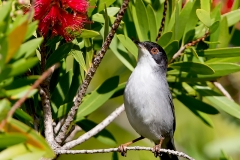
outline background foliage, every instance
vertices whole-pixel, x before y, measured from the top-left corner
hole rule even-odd
[[[177,149],[186,153],[196,159],[207,159],[211,160],[218,159],[239,159],[239,130],[240,108],[237,93],[239,88],[237,84],[238,76],[235,72],[240,71],[240,47],[238,38],[240,33],[236,26],[240,19],[239,1],[235,0],[230,12],[221,15],[221,3],[213,8],[210,0],[200,0],[190,1],[183,6],[181,1],[169,1],[164,31],[158,43],[164,48],[170,60],[177,51],[185,44],[203,36],[206,32],[210,31],[210,36],[195,46],[187,47],[182,56],[169,65],[167,77],[173,96],[176,110],[177,124],[175,138]],[[137,48],[131,40],[133,38],[143,41],[155,41],[162,18],[163,6],[163,0],[131,0],[123,20],[97,72],[79,109],[74,123],[83,129],[76,135],[78,136],[89,130],[100,122],[118,106],[123,103],[122,95],[127,79],[137,63]],[[66,116],[72,104],[73,99],[79,86],[83,80],[97,51],[101,48],[103,41],[108,33],[122,2],[121,0],[89,0],[90,6],[97,6],[89,8],[88,13],[89,18],[94,23],[86,24],[80,36],[68,43],[61,37],[48,38],[44,40],[47,52],[46,69],[57,62],[61,62],[61,67],[56,70],[52,76],[50,85],[51,103],[53,118],[55,122]],[[0,13],[0,51],[1,55],[0,64],[0,121],[4,118],[15,101],[22,97],[41,73],[39,48],[44,39],[36,33],[37,22],[31,20],[31,14],[24,15],[21,11],[21,5],[14,1],[8,1],[1,4]],[[0,159],[13,159],[22,158],[37,159],[42,156],[52,157],[54,153],[40,135],[44,132],[42,106],[37,88],[29,95],[29,99],[14,113],[14,119],[8,121],[8,125],[0,135]],[[85,149],[117,147],[120,143],[124,143],[138,136],[130,126],[124,113],[105,129],[93,138],[77,147],[77,149]],[[155,159],[152,154],[144,151],[138,152],[128,152],[127,159]],[[219,81],[228,88],[236,102],[227,98],[213,85],[213,81]],[[89,159],[100,158],[96,153],[92,155],[60,155],[58,159],[76,158]],[[101,159],[123,159],[119,154],[115,153],[101,154]],[[147,139],[135,144],[138,145],[153,146]],[[29,127],[38,130],[29,132]],[[29,151],[22,146],[28,145]]]

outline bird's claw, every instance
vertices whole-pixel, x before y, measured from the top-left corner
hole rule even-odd
[[[121,144],[118,148],[119,153],[120,152],[122,156],[126,157],[127,153],[127,146],[122,144],[122,146]]]
[[[153,152],[155,157],[160,156],[160,152],[161,146],[159,145],[155,145],[153,148],[152,152]]]

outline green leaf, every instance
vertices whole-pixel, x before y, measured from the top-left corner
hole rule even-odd
[[[2,21],[7,17],[5,16],[9,15],[10,11],[11,11],[12,1],[9,1],[7,2],[3,5],[1,5],[0,12],[0,22],[4,22]]]
[[[80,37],[83,38],[91,38],[101,35],[99,33],[93,30],[81,29],[81,33]]]
[[[0,145],[0,149],[6,148],[13,145],[25,142],[27,140],[26,136],[22,135],[24,134],[14,133],[9,133],[5,134],[0,134],[0,141],[1,141]]]
[[[213,58],[205,62],[208,64],[209,63],[215,63],[224,62],[228,62],[235,63],[240,62],[240,55],[239,57],[235,57],[223,58]]]
[[[123,95],[125,87],[127,82],[122,82],[124,83],[119,84],[117,88],[115,89],[114,93],[111,98],[113,98]]]
[[[5,66],[5,67],[0,75],[0,81],[1,81],[12,76],[16,76],[21,74],[27,71],[28,69],[33,67],[33,66],[37,64],[38,60],[38,58],[34,57],[35,58],[21,59],[10,65],[10,64]]]
[[[19,156],[29,153],[39,151],[38,149],[33,146],[28,144],[20,143],[21,144],[17,144],[13,146],[11,146],[4,150],[0,152],[0,159],[3,160],[10,160],[10,159],[12,160],[18,157]]]
[[[117,145],[117,143],[114,137],[107,129],[103,129],[103,130],[99,132],[99,133],[94,136],[96,139],[105,144],[113,147]],[[77,125],[81,126],[82,129],[86,132],[90,131],[93,128],[98,124],[94,122],[87,119],[84,119],[76,123]]]
[[[101,86],[99,86],[96,90],[92,91],[90,95],[87,96],[79,107],[76,118],[76,122],[80,118],[88,115],[100,107],[113,95],[115,90],[118,86],[119,81],[119,77],[117,76],[107,79],[105,82],[103,82]]]
[[[151,19],[151,24],[149,24],[150,35],[150,39],[153,43],[155,41],[156,37],[157,33],[158,35],[158,30],[156,22],[156,17],[155,12],[151,5],[147,5],[147,14],[150,21]]]
[[[231,73],[233,73],[239,71],[240,71],[240,65],[232,63],[208,63],[208,64],[215,72],[216,73],[212,76],[216,75],[214,76],[222,76],[227,75]]]
[[[240,65],[232,63],[208,63],[207,65],[212,68],[215,72],[214,74],[208,75],[203,75],[189,74],[185,72],[181,72],[174,70],[168,71],[168,74],[171,75],[175,76],[173,77],[171,77],[169,76],[168,79],[169,82],[175,82],[177,77],[180,81],[191,82],[195,81],[196,82],[200,82],[205,81],[214,80],[222,76],[226,76],[227,75],[235,72],[240,71]]]
[[[168,57],[168,59],[171,59],[176,52],[178,51],[179,47],[179,42],[175,40],[171,42],[165,47],[164,48],[164,49]]]
[[[72,50],[71,53],[74,58],[84,70],[86,73],[87,71],[87,67],[84,59],[83,54],[81,51],[77,50]]]
[[[220,27],[219,27],[214,30],[214,28],[216,24],[213,24],[210,28],[210,41],[213,42],[218,41],[220,33]],[[211,18],[214,19],[215,23],[217,22],[215,21],[219,21],[220,24],[221,18],[221,11],[220,13],[221,8],[221,4],[220,4],[216,6],[213,10],[211,14]],[[211,48],[216,48],[217,46],[217,44],[211,44],[210,43],[209,48],[213,49]]]
[[[59,108],[57,112],[57,118],[59,118],[63,117],[68,114],[70,110],[74,103],[72,102],[67,102],[69,103],[62,104]],[[81,119],[80,117],[79,119]]]
[[[27,154],[20,155],[12,159],[13,160],[26,160],[28,159],[31,160],[29,159],[34,160],[38,160],[42,158],[45,153],[44,151],[36,151],[32,153],[31,152],[29,153],[25,153]]]
[[[177,27],[176,25],[177,32],[174,33],[176,37],[176,40],[178,40],[182,39],[183,34],[185,30],[185,28],[189,22],[189,16],[192,10],[193,6],[195,2],[191,1],[189,1],[189,2],[185,4],[185,5],[181,11],[179,15],[179,21]]]
[[[26,134],[26,132],[28,136],[26,136],[27,140],[27,144],[34,146],[40,150],[45,151],[44,157],[47,158],[54,158],[55,156],[54,152],[53,151],[49,146],[43,137],[38,134],[35,130],[21,122],[14,119],[9,119],[7,123],[4,128],[4,131],[7,133],[17,133]],[[1,158],[1,154],[0,156]]]
[[[8,38],[8,51],[7,56],[5,61],[6,63],[13,57],[16,52],[20,47],[20,46],[23,41],[26,34],[28,22],[26,21],[20,25],[14,29],[14,30],[9,33]]]
[[[104,32],[103,43],[104,43],[109,32],[109,19],[106,7],[105,5],[104,19],[105,20],[104,23]]]
[[[178,94],[177,99],[180,101],[191,110],[195,110],[203,112],[207,114],[211,114],[214,115],[219,113],[217,109],[216,109],[210,105],[202,101],[189,96],[184,95],[182,94],[183,95],[179,95]]]
[[[211,0],[200,0],[201,8],[202,9],[208,12],[210,12],[211,6]]]
[[[215,21],[211,26],[209,29],[209,31],[212,35],[219,27],[220,22],[219,21]]]
[[[7,96],[13,100],[15,99],[19,99],[23,97],[28,92],[31,87],[32,86],[22,86],[24,87],[20,87],[15,89],[10,90],[6,90],[6,92]],[[28,97],[30,97],[34,95],[38,90],[36,89],[32,90],[28,95]]]
[[[229,48],[225,48],[209,49],[201,51],[198,51],[198,55],[201,56],[203,56],[207,58],[221,58],[236,57],[240,56],[240,47],[227,47]]]
[[[11,104],[9,101],[10,100],[5,99],[1,99],[3,100],[0,100],[0,121],[1,121],[5,118],[6,118],[7,115],[9,110],[11,107],[10,108]]]
[[[133,19],[138,36],[138,37],[140,41],[144,41],[149,40],[149,21],[147,13],[146,8],[142,0],[137,0],[132,7],[132,13]]]
[[[160,38],[158,42],[158,44],[164,48],[165,46],[166,48],[166,46],[170,41],[172,37],[173,33],[174,32],[165,32]]]
[[[226,97],[215,92],[211,89],[209,87],[201,86],[196,86],[196,91],[199,92],[200,95],[207,99],[209,103],[217,108],[218,108],[235,117],[239,119],[240,119],[240,106],[236,103],[234,101],[230,100]]]
[[[117,0],[98,0],[96,6],[98,7],[94,9],[93,13],[98,13],[103,10],[104,10],[105,4],[107,8],[109,5],[110,7],[110,5],[116,1]]]
[[[176,2],[175,9],[175,22],[173,30],[174,40],[179,40],[177,39],[178,33],[178,31],[182,28],[178,28],[181,26],[179,26],[180,20],[179,16],[180,12],[180,8],[178,4]],[[180,2],[181,1],[177,2],[180,3]]]
[[[97,13],[93,15],[92,18],[93,21],[101,23],[105,23],[104,15],[102,14]],[[115,23],[114,22],[116,18],[117,17],[109,16],[109,19],[111,23]],[[122,22],[121,20],[120,24],[124,24],[123,20]]]
[[[231,26],[232,26],[238,22],[240,21],[240,10],[238,9],[233,11],[232,11],[225,14],[221,16],[222,19],[226,18],[227,20],[228,27]]]
[[[73,71],[71,70],[61,76],[55,89],[53,90],[51,98],[52,101],[57,107],[61,105],[64,101],[68,95],[68,93],[70,88],[71,82],[72,84]]]
[[[214,74],[214,70],[209,66],[205,64],[193,62],[175,62],[177,63],[173,63],[169,65],[169,67],[182,71],[191,73],[191,72],[195,74],[202,74],[206,75],[210,74]]]
[[[210,12],[206,11],[202,9],[198,9],[197,8],[196,13],[199,19],[202,23],[208,27],[212,26],[211,25],[211,21]]]
[[[134,65],[132,60],[128,54],[126,49],[121,45],[121,42],[120,44],[118,40],[114,35],[114,37],[110,45],[110,48],[111,50],[116,56],[129,70],[133,71],[134,69],[133,65]]]
[[[6,37],[2,37],[1,39],[0,37],[0,46],[1,44],[0,51],[1,55],[0,62],[0,75],[2,71],[6,64],[5,65],[5,60],[7,56],[8,50],[8,45],[7,38]]]
[[[135,57],[136,60],[138,56],[138,49],[134,42],[128,37],[120,34],[121,35],[117,35],[117,37],[124,47]]]
[[[61,46],[56,49],[58,50],[56,50],[51,54],[46,63],[46,69],[50,67],[56,63],[61,61],[63,58],[67,57],[68,53],[70,52],[73,47],[73,44],[71,43],[66,43]]]
[[[195,32],[195,26],[197,25],[198,21],[198,19],[196,13],[196,9],[200,8],[200,1],[193,1],[194,5],[193,3],[192,9],[190,13],[187,17],[188,17],[188,20],[186,24],[183,36],[182,46],[183,45],[189,42],[194,38]],[[189,3],[192,1],[187,2]]]
[[[43,39],[41,36],[40,38],[36,38],[26,42],[20,46],[20,47],[17,53],[15,54],[14,59],[17,59],[23,56],[24,54],[24,58],[28,58],[37,48],[41,43],[42,43]]]
[[[110,16],[114,16],[119,12],[120,8],[118,7],[108,7],[107,10],[108,15]]]
[[[228,46],[230,39],[228,24],[226,23],[228,23],[226,18],[225,17],[221,20],[220,25],[220,31],[221,35],[220,33],[218,41],[221,43],[218,45],[219,48],[228,47]]]
[[[28,24],[27,31],[25,36],[24,41],[30,38],[36,30],[38,26],[38,21],[33,21],[32,23]]]

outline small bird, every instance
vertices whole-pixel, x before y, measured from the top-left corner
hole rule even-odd
[[[175,150],[174,142],[173,138],[176,124],[175,121],[175,117],[174,106],[172,100],[172,96],[167,82],[166,75],[168,62],[167,61],[167,56],[165,52],[162,47],[155,43],[147,41],[143,42],[134,41],[138,47],[138,61],[137,65],[135,69],[131,75],[127,83],[124,93],[124,100],[125,110],[129,121],[131,125],[140,136],[140,137],[130,142],[123,144],[119,146],[119,150],[123,156],[126,156],[126,147],[135,142],[144,138],[148,138],[155,143],[153,150],[155,157],[160,156],[162,160],[178,160],[178,157],[174,155],[170,155],[166,153],[160,153],[160,149],[163,148]]]

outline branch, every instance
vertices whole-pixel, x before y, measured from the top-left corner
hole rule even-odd
[[[51,107],[49,86],[52,73],[54,72],[55,66],[55,65],[50,68],[51,73],[48,76],[40,86],[39,88],[39,92],[41,99],[43,110],[44,126],[45,136],[48,143],[51,147],[53,149],[59,147],[54,138],[53,123]]]
[[[86,76],[85,79],[81,85],[77,92],[76,98],[74,101],[74,106],[72,106],[72,107],[65,122],[60,131],[57,137],[56,136],[56,141],[60,144],[62,143],[66,133],[77,112],[78,108],[82,102],[82,98],[83,98],[90,83],[96,71],[110,44],[119,25],[127,8],[129,1],[130,0],[124,0],[120,10],[118,14],[114,23],[113,24],[109,34],[108,35],[101,49],[98,53],[98,54],[94,59],[93,63],[89,70],[89,71]]]
[[[52,72],[52,68],[53,66],[54,67],[53,65],[51,68],[50,68],[43,73],[39,78],[40,79],[37,79],[31,87],[22,98],[19,99],[12,107],[10,111],[9,111],[7,116],[6,119],[3,120],[0,126],[0,130],[5,126],[7,119],[11,118],[17,109],[20,108],[23,103],[27,98],[29,94],[30,94],[32,90],[36,89]],[[58,66],[58,64],[54,66],[57,67],[55,66]]]
[[[231,96],[219,82],[212,82],[216,88],[217,88],[221,91],[224,96],[225,96],[229,99],[233,101],[234,101],[232,97]]]
[[[120,150],[117,148],[111,148],[107,149],[102,149],[86,150],[61,150],[61,149],[56,151],[56,154],[89,154],[102,153],[117,152]],[[185,158],[189,160],[194,160],[193,158],[182,152],[166,149],[160,149],[160,151],[166,153],[174,155]],[[149,147],[145,147],[136,146],[132,147],[127,147],[127,150],[144,150],[153,152],[153,148]]]
[[[164,3],[163,17],[161,22],[161,26],[160,26],[156,40],[157,43],[158,41],[161,36],[162,32],[164,28],[165,22],[166,17],[167,7],[168,0],[165,0]]]
[[[196,45],[198,43],[201,41],[204,41],[206,37],[210,35],[209,31],[208,33],[207,31],[204,36],[199,38],[196,40],[186,44],[179,49],[178,52],[177,51],[169,62],[169,65],[171,63],[178,57],[182,54],[187,47]]]
[[[95,135],[101,131],[108,125],[117,117],[124,111],[124,106],[123,104],[114,111],[106,118],[100,123],[92,129],[81,136],[77,139],[67,143],[62,147],[60,148],[63,149],[69,149],[74,147],[75,146],[84,142]]]

